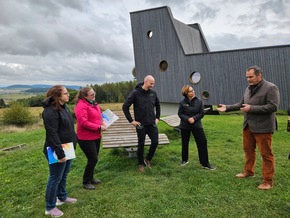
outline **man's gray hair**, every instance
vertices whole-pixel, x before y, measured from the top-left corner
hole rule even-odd
[[[248,68],[247,71],[251,70],[252,68],[254,70],[254,74],[257,75],[262,74],[263,73],[261,68],[257,66],[252,66]]]

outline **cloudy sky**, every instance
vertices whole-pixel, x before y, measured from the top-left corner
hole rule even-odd
[[[169,6],[174,18],[186,24],[199,23],[207,40],[209,46],[212,51],[290,44],[290,0],[284,0],[154,0],[0,0],[0,86],[4,86],[16,84],[56,84],[73,85],[102,84],[108,82],[128,81],[133,79],[132,72],[134,65],[134,60],[130,18],[130,12],[164,6]]]

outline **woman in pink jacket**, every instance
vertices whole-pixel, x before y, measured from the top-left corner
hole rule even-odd
[[[83,151],[87,158],[87,165],[86,165],[83,177],[83,188],[90,190],[96,189],[94,185],[101,183],[101,181],[97,179],[94,179],[94,169],[98,161],[98,155],[100,146],[101,138],[101,131],[107,129],[102,123],[102,112],[97,102],[95,102],[95,94],[94,90],[90,87],[84,87],[78,91],[76,98],[75,114],[77,122],[77,131],[78,143]]]

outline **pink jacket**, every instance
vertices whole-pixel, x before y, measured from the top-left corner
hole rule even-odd
[[[95,140],[100,138],[101,136],[102,112],[100,108],[97,104],[95,105],[90,104],[89,102],[84,99],[80,99],[82,100],[79,100],[75,108],[75,114],[77,122],[77,135],[78,139],[83,140]]]

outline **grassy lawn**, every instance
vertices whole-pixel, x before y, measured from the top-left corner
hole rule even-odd
[[[213,116],[207,115],[203,120],[204,129],[207,136],[210,162],[216,166],[216,171],[208,171],[200,168],[198,161],[196,145],[191,137],[189,164],[184,167],[180,167],[181,155],[180,135],[162,122],[159,122],[159,131],[166,134],[170,140],[170,145],[159,146],[152,162],[153,168],[142,174],[137,171],[137,158],[128,158],[128,153],[121,149],[101,149],[100,154],[100,159],[95,172],[96,178],[102,179],[102,184],[98,185],[96,190],[90,191],[82,189],[82,176],[86,159],[78,146],[76,151],[77,157],[74,161],[67,185],[69,196],[78,198],[78,202],[72,205],[63,205],[59,207],[65,213],[64,217],[149,217],[272,217],[289,217],[290,213],[289,207],[290,203],[289,180],[290,176],[288,154],[290,150],[289,142],[290,133],[286,132],[287,116],[278,116],[279,129],[274,136],[273,146],[276,162],[275,185],[272,190],[264,191],[256,189],[261,181],[261,158],[257,154],[256,177],[249,179],[238,179],[233,176],[242,171],[244,162],[242,147],[242,138],[241,134],[243,117],[239,115],[227,115]],[[0,175],[1,179],[0,194],[0,217],[45,217],[44,212],[45,206],[44,195],[48,172],[47,163],[42,153],[44,137],[44,131],[42,127],[30,130],[10,132],[0,132],[0,148],[26,143],[25,147],[18,150],[6,152],[0,152]]]

